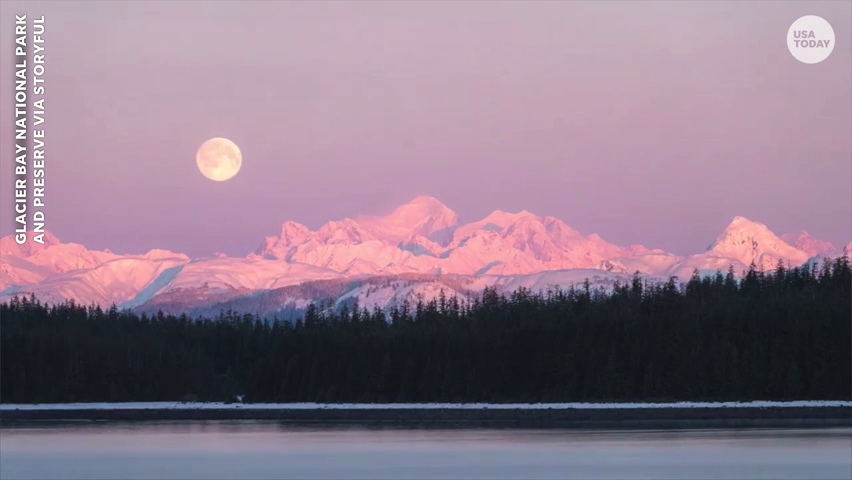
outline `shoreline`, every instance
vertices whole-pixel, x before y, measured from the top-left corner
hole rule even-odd
[[[703,429],[726,428],[815,428],[852,427],[852,402],[756,402],[741,404],[684,404],[533,404],[529,405],[507,404],[390,404],[386,405],[372,404],[179,404],[169,403],[0,405],[0,424],[34,421],[194,421],[261,420],[295,424],[377,425],[411,427],[567,428],[574,429]]]

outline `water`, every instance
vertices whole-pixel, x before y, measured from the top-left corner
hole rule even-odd
[[[132,424],[99,423],[6,425],[0,431],[0,476],[4,479],[73,479],[237,478],[254,479],[293,478],[471,479],[478,478],[679,479],[746,478],[801,479],[852,479],[852,429],[737,431],[733,430],[616,432],[549,430],[516,430],[335,428],[297,427],[268,422],[237,421],[233,422],[144,422]]]

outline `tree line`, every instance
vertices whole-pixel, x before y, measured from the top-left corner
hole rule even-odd
[[[697,273],[687,282],[650,283],[636,274],[631,282],[603,291],[584,286],[535,292],[523,288],[505,296],[490,288],[469,303],[443,296],[387,310],[311,305],[297,321],[265,321],[248,314],[224,312],[214,319],[160,314],[150,316],[72,303],[46,305],[33,298],[16,298],[0,305],[0,401],[5,403],[175,401],[187,400],[266,402],[496,402],[701,401],[847,399],[852,395],[852,277],[847,257],[813,265],[762,272],[753,267],[740,279],[731,271],[701,278]]]

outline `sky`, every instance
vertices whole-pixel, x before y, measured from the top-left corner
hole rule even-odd
[[[119,253],[140,253],[158,247],[197,256],[218,252],[245,256],[289,219],[315,229],[327,221],[364,214],[382,214],[420,194],[435,196],[456,212],[462,221],[476,221],[496,209],[556,216],[584,234],[596,233],[615,244],[640,244],[682,254],[703,251],[736,215],[762,222],[778,234],[802,229],[842,247],[852,239],[852,2],[790,1],[531,1],[347,2],[247,1],[3,1],[0,5],[0,128],[4,140],[0,155],[0,236],[12,233],[12,14],[46,15],[46,227],[62,240]],[[808,13],[824,17],[835,30],[836,46],[828,60],[811,66],[794,60],[786,46],[787,31],[795,19]],[[228,182],[212,182],[198,172],[194,153],[205,140],[218,135],[233,140],[244,154],[241,172]]]

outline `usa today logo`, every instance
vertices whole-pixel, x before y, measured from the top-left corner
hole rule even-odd
[[[830,55],[834,48],[835,38],[834,30],[826,20],[818,16],[808,15],[798,18],[790,27],[787,34],[787,42],[788,48],[793,57],[803,63],[810,64],[820,63]]]

